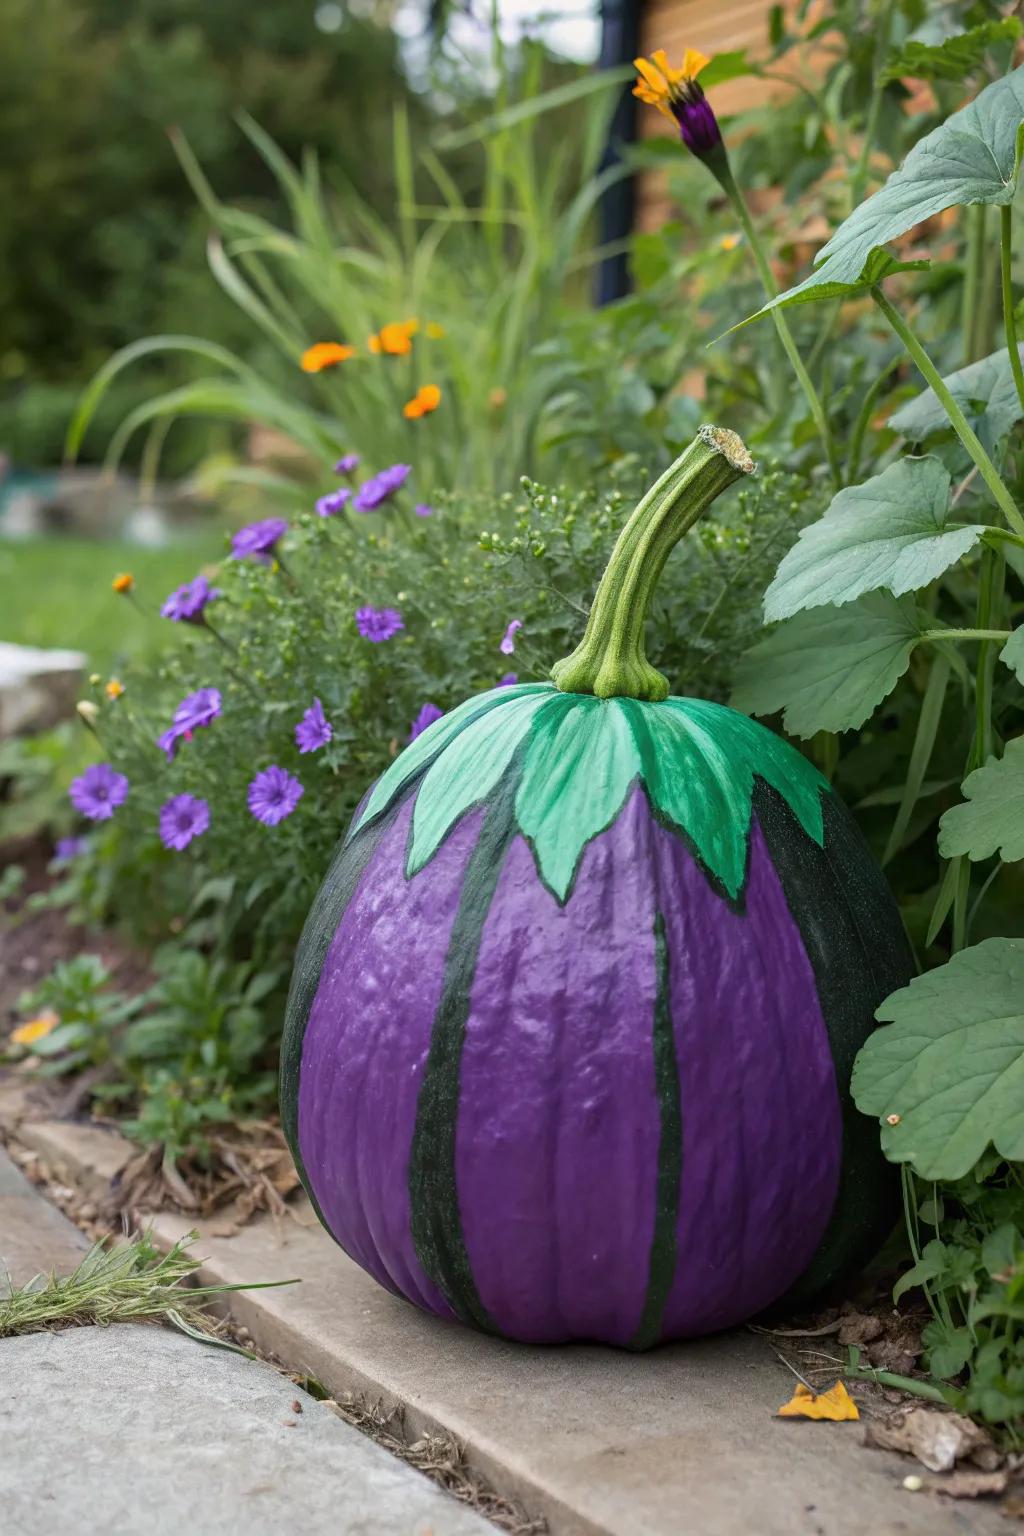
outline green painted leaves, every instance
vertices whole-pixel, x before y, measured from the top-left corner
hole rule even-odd
[[[745,879],[755,777],[760,777],[783,797],[807,833],[820,845],[824,836],[820,795],[829,786],[816,769],[783,739],[735,711],[708,701],[672,698],[662,703],[562,693],[544,683],[479,696],[434,725],[410,746],[379,781],[350,837],[385,809],[422,773],[414,805],[405,872],[410,879],[426,866],[447,834],[470,809],[488,800],[508,772],[516,773],[515,820],[534,853],[539,876],[560,901],[567,900],[587,845],[617,819],[637,784],[643,785],[654,813],[685,835],[703,863],[731,898],[739,897]]]
[[[803,530],[796,545],[783,560],[764,600],[765,620],[771,622],[823,604],[843,605],[870,591],[883,587],[897,596],[923,587],[962,557],[986,531],[983,525],[956,526],[948,523],[949,473],[936,457],[900,459],[870,481],[838,492],[823,519]]]
[[[964,802],[947,810],[940,821],[939,852],[946,858],[964,855],[973,860],[984,859],[998,852],[1005,862],[1024,859],[1024,736],[1010,741],[1001,759],[992,759],[967,776],[963,784]]]
[[[880,190],[854,210],[819,253],[817,269],[800,284],[769,302],[759,313],[814,297],[835,296],[835,284],[863,286],[872,253],[929,217],[953,205],[1008,204],[1015,194],[1019,165],[1019,145],[1024,118],[1024,66],[989,85],[978,97],[918,142]],[[832,284],[831,294],[814,292]]]
[[[997,1153],[1010,1160],[1024,1159],[1024,941],[993,938],[955,955],[946,965],[917,978],[885,1001],[876,1016],[890,1027],[876,1031],[858,1054],[852,1077],[852,1093],[859,1110],[882,1119],[882,1146],[889,1160],[911,1164],[922,1178],[950,1180],[965,1176],[992,1142]]]
[[[890,692],[907,669],[913,649],[924,631],[924,623],[913,600],[875,591],[841,607],[799,613],[749,650],[738,665],[732,702],[737,709],[754,714],[770,714],[783,709],[786,729],[806,738],[821,730],[840,731],[859,727]]]

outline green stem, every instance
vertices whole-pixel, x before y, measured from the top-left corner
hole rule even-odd
[[[978,316],[981,270],[984,248],[984,205],[977,204],[967,210],[968,226],[965,268],[962,297],[961,322],[964,349],[963,360],[965,366],[974,361],[977,355],[975,350]]]
[[[843,482],[836,446],[824,407],[801,357],[784,313],[775,307],[771,313],[780,340],[806,399],[825,451],[833,481],[838,490]],[[745,200],[731,172],[728,168],[719,178],[741,223],[766,294],[770,299],[777,296],[778,288]]]
[[[657,701],[668,698],[669,682],[645,657],[644,627],[654,590],[672,547],[729,485],[755,467],[741,440],[733,432],[706,425],[686,450],[643,497],[620,534],[594,598],[583,639],[571,655],[552,668],[551,677],[561,691],[608,697],[618,696]]]
[[[864,438],[878,399],[891,376],[903,359],[898,354],[888,362],[879,372],[865,394],[853,428],[847,457],[846,474],[846,484],[855,484],[859,470]]]
[[[1011,528],[1018,534],[1024,535],[1024,521],[1008,489],[939,373],[909,326],[878,287],[872,289],[872,297],[893,330],[903,343],[909,355],[943,407],[956,433],[976,465],[981,476]]]
[[[1012,207],[1004,204],[1000,209],[1001,241],[1001,281],[1004,327],[1011,368],[1021,408],[1024,410],[1024,367],[1021,362],[1014,310],[1012,283]]]
[[[846,1376],[873,1382],[899,1390],[935,1402],[946,1404],[948,1400],[945,1394],[937,1387],[929,1383],[884,1370],[867,1367],[853,1367],[847,1366],[843,1372]]]
[[[968,641],[972,640],[991,641],[1007,641],[1013,631],[987,628],[967,628],[965,629],[936,629],[924,631],[921,635],[921,641]]]
[[[888,81],[883,81],[883,68],[889,47],[894,0],[883,6],[879,19],[876,37],[874,77],[875,83],[869,105],[860,152],[850,183],[850,212],[857,207],[864,195],[870,166],[870,156],[877,130],[881,106]]]

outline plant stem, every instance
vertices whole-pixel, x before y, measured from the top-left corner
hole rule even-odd
[[[883,7],[879,18],[876,39],[874,77],[875,81],[869,105],[860,152],[850,183],[850,212],[857,207],[863,197],[870,167],[870,156],[877,130],[881,106],[887,82],[882,79],[883,67],[889,47],[894,0],[890,0]]]
[[[561,692],[661,701],[669,696],[669,681],[645,658],[644,626],[657,582],[674,545],[728,486],[756,467],[739,438],[727,430],[705,425],[685,451],[644,495],[620,533],[596,592],[582,640],[570,656],[557,662],[550,675]]]
[[[1001,243],[1001,281],[1004,327],[1011,368],[1021,408],[1024,410],[1024,367],[1021,362],[1014,310],[1012,284],[1012,205],[1003,205],[1000,209]]]
[[[1004,482],[933,363],[904,319],[877,286],[872,289],[872,298],[893,330],[903,343],[909,355],[943,407],[955,431],[977,467],[994,500],[1014,532],[1024,536],[1024,520]]]
[[[968,641],[972,640],[991,641],[1007,641],[1013,631],[987,628],[968,628],[966,629],[937,629],[924,631],[921,636],[921,641]]]
[[[930,1383],[903,1376],[889,1371],[865,1367],[853,1367],[847,1366],[842,1373],[850,1377],[876,1382],[931,1401],[946,1404],[948,1400],[945,1394],[937,1387]]]
[[[806,399],[824,448],[835,487],[839,489],[843,484],[837,449],[826,413],[820,398],[800,355],[785,315],[777,307],[771,313],[780,340]],[[747,240],[766,294],[770,299],[777,296],[778,288],[745,200],[729,169],[721,182],[739,219]]]
[[[859,472],[864,437],[877,401],[885,385],[902,360],[897,354],[880,371],[866,392],[856,419],[850,441],[847,458],[846,473],[846,484],[853,484]]]
[[[984,205],[978,204],[967,209],[968,229],[961,315],[962,338],[964,347],[963,361],[966,366],[976,360],[976,336],[978,325],[981,267],[984,245]]]

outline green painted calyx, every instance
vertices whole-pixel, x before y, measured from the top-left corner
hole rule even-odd
[[[569,898],[587,845],[615,821],[639,786],[659,821],[685,838],[704,867],[731,900],[741,896],[746,876],[755,779],[762,779],[784,799],[809,837],[821,847],[823,836],[821,796],[828,783],[797,750],[758,723],[724,706],[700,699],[671,698],[659,703],[563,693],[548,683],[482,694],[428,728],[384,774],[367,801],[349,837],[355,836],[418,779],[406,858],[407,878],[424,869],[455,824],[471,809],[488,802],[508,776],[514,785],[514,822],[532,850],[540,878],[561,903]]]
[[[553,666],[551,677],[561,692],[654,701],[666,700],[669,693],[669,681],[646,658],[643,632],[654,589],[673,546],[730,484],[756,467],[736,433],[712,426],[703,426],[692,443],[642,498],[620,535],[597,590],[583,639],[573,653]]]

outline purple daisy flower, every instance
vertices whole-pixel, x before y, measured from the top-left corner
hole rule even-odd
[[[304,792],[304,788],[300,781],[289,774],[281,766],[273,765],[256,775],[248,787],[248,804],[251,814],[264,825],[276,825],[292,813]]]
[[[411,472],[411,466],[406,464],[395,464],[367,480],[358,490],[352,504],[354,509],[363,512],[368,512],[376,509],[403,485]]]
[[[231,538],[231,559],[255,558],[267,564],[278,543],[288,529],[287,519],[279,518],[269,518],[248,525],[237,531]]]
[[[53,859],[57,862],[67,863],[81,856],[89,848],[88,839],[83,836],[73,836],[56,840]]]
[[[159,815],[159,828],[161,840],[166,848],[181,851],[195,838],[201,835],[208,829],[210,820],[209,806],[206,800],[182,793],[168,799],[161,808]]]
[[[222,712],[221,692],[217,689],[211,687],[201,689],[185,697],[176,709],[171,726],[157,739],[157,745],[165,752],[169,759],[173,757],[178,738],[190,739],[195,730],[209,726]]]
[[[74,807],[90,821],[103,821],[111,818],[115,809],[123,803],[127,796],[130,782],[124,775],[116,771],[107,762],[91,766],[71,782],[69,796]]]
[[[341,457],[334,467],[335,474],[349,475],[357,469],[360,462],[360,457],[357,453],[351,452]]]
[[[518,683],[518,675],[514,672],[508,672],[500,678],[496,686],[500,687],[511,686]]]
[[[315,697],[312,704],[305,712],[302,718],[295,728],[295,737],[300,753],[307,753],[315,751],[329,743],[333,734],[332,725],[327,721],[320,698]]]
[[[168,597],[162,606],[160,612],[162,616],[174,622],[202,623],[206,606],[221,595],[220,590],[211,587],[206,577],[200,574],[190,582],[183,584]]]
[[[499,646],[501,653],[507,655],[515,654],[515,637],[517,633],[523,626],[523,621],[519,619],[513,619],[509,623]]]
[[[427,702],[421,708],[412,724],[409,741],[413,741],[420,735],[433,723],[442,717],[443,711],[431,702]]]
[[[425,518],[434,515],[434,507],[430,504],[421,502],[414,505],[414,512],[416,516]]]
[[[371,606],[364,606],[356,611],[355,617],[358,630],[362,637],[376,643],[389,640],[406,627],[399,611],[389,608],[378,609]]]
[[[316,502],[316,511],[320,517],[330,517],[341,511],[352,496],[351,488],[344,487],[318,498]]]

